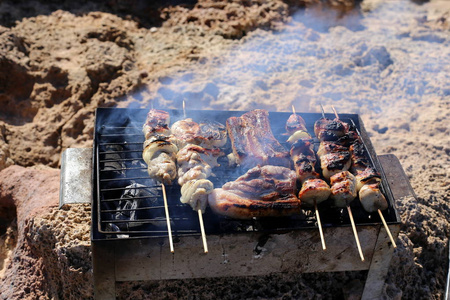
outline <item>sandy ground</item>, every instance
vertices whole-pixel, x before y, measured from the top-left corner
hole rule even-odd
[[[69,2],[45,4],[37,1],[21,2],[18,6],[6,1],[1,2],[0,54],[0,168],[12,175],[7,167],[15,164],[39,173],[33,166],[59,167],[61,151],[69,147],[91,147],[94,111],[97,106],[180,108],[184,100],[191,109],[246,110],[264,108],[273,111],[290,111],[292,105],[299,112],[319,112],[321,103],[329,113],[332,105],[341,113],[359,113],[378,154],[392,153],[399,158],[418,198],[396,202],[402,221],[402,227],[383,294],[386,299],[443,299],[448,268],[450,138],[450,2],[439,0],[421,4],[406,0],[365,0],[355,10],[343,4],[331,8],[327,5],[297,11],[291,1],[186,1],[184,5],[162,3],[149,6],[139,1],[115,1],[101,5],[82,0],[76,7]],[[16,230],[10,214],[24,198],[20,193],[6,193],[6,187],[26,185],[18,177],[15,182],[2,180],[2,221],[2,254],[5,266],[1,293],[2,299],[17,299],[25,297],[62,298],[92,297],[92,278],[86,266],[72,257],[89,257],[87,226],[74,225],[73,229],[61,229],[56,192],[49,212],[21,215],[29,238]],[[332,274],[274,275],[259,278],[231,279],[200,279],[181,281],[121,284],[117,289],[120,299],[156,298],[225,299],[341,299],[343,286],[357,286],[365,279],[365,271]],[[73,208],[71,212],[81,220],[89,219],[84,208]],[[47,276],[53,284],[29,285],[30,278],[42,280]],[[61,271],[74,285],[63,283],[57,276]],[[55,254],[48,260],[38,260],[46,251]],[[63,239],[57,230],[74,237],[72,241]],[[43,246],[50,239],[48,246],[27,247],[33,242]],[[41,262],[34,267],[29,262],[34,260]],[[80,230],[80,237],[72,230]]]

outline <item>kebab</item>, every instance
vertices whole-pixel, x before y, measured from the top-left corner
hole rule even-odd
[[[163,195],[166,218],[168,230],[170,249],[173,254],[174,251],[170,219],[164,183],[171,184],[176,177],[176,154],[178,150],[177,146],[169,140],[170,131],[169,129],[170,117],[169,113],[161,110],[152,109],[148,112],[146,120],[143,126],[143,131],[145,138],[143,154],[143,158],[147,165],[148,166],[147,171],[150,177],[161,182],[161,186]]]
[[[321,145],[319,147],[318,153],[320,160],[323,176],[330,182],[331,188],[331,193],[330,197],[334,202],[334,206],[342,208],[347,208],[356,242],[359,253],[362,261],[364,261],[364,255],[363,255],[350,206],[350,202],[354,200],[357,196],[356,187],[356,179],[354,175],[348,171],[351,164],[349,148],[345,146],[345,136],[347,129],[347,125],[337,119],[333,120],[326,118],[322,108],[323,117],[314,123],[314,129],[316,136],[320,141]]]
[[[180,202],[189,204],[198,213],[205,254],[208,252],[202,214],[205,210],[208,202],[208,196],[214,189],[213,183],[207,179],[212,173],[212,169],[218,165],[217,160],[218,157],[225,154],[216,146],[226,144],[226,135],[225,126],[217,122],[205,122],[198,124],[189,118],[185,118],[174,123],[171,128],[174,142],[182,148],[177,154],[178,176],[178,182],[181,187],[181,195]],[[186,117],[184,101],[183,106],[184,115]]]
[[[161,110],[151,109],[148,113],[143,127],[143,131],[145,138],[143,153],[143,158],[149,168],[147,170],[150,177],[163,183],[167,184],[171,184],[176,177],[177,173],[176,162],[176,154],[178,151],[177,145],[170,141],[170,130],[168,125],[170,122],[170,118],[169,113]]]
[[[297,177],[301,184],[301,189],[298,195],[299,199],[308,206],[314,207],[321,238],[323,250],[326,250],[319,212],[317,206],[320,203],[328,199],[331,192],[329,185],[324,180],[320,179],[320,175],[315,170],[315,165],[317,160],[313,148],[312,138],[307,131],[305,122],[302,117],[296,114],[293,106],[293,113],[288,119],[285,127],[287,133],[291,135],[287,141],[292,144],[290,151],[291,158],[293,162]]]
[[[347,134],[351,141],[350,149],[352,165],[350,170],[355,175],[356,181],[356,189],[358,193],[359,199],[362,206],[366,212],[371,213],[378,212],[394,248],[396,248],[396,244],[383,216],[382,211],[388,208],[388,204],[383,194],[380,189],[381,180],[381,176],[371,164],[360,134],[354,126],[347,125],[348,130]],[[333,105],[332,107],[337,120],[339,117]]]

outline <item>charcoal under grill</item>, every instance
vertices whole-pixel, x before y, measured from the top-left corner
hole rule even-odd
[[[234,220],[214,214],[208,207],[203,217],[208,241],[209,253],[203,253],[198,216],[190,207],[180,202],[180,187],[176,184],[166,186],[169,211],[175,250],[173,254],[169,251],[168,234],[161,185],[148,177],[146,165],[142,159],[143,136],[142,129],[148,110],[138,109],[98,108],[96,112],[95,134],[93,152],[92,242],[96,299],[109,299],[114,296],[114,285],[115,281],[152,280],[204,277],[263,275],[275,272],[315,272],[326,271],[369,270],[381,262],[373,261],[379,256],[388,256],[387,267],[392,253],[392,246],[377,214],[370,215],[365,212],[358,201],[353,201],[351,205],[366,261],[360,261],[346,210],[330,207],[327,200],[319,206],[328,251],[322,251],[316,220],[312,212],[306,211],[301,215],[287,218],[269,218],[246,220]],[[390,204],[384,215],[394,236],[398,234],[400,221],[394,205],[396,196],[392,192],[393,182],[389,182],[357,114],[340,114],[342,120],[354,124],[359,130],[373,164],[382,174],[382,190]],[[214,175],[210,179],[217,188],[243,174],[246,170],[229,167],[225,156],[219,159],[220,166],[214,169]],[[213,120],[225,123],[230,116],[240,116],[245,112],[235,111],[186,111],[187,116],[197,121]],[[284,125],[290,113],[270,112],[269,117],[274,135],[287,149]],[[313,123],[323,115],[314,113],[299,113],[306,121],[309,132],[313,132]],[[185,117],[182,110],[169,110],[172,123]],[[388,269],[378,267],[378,271],[369,275],[377,277]],[[364,290],[366,296],[379,294]],[[229,141],[224,152],[229,152]],[[385,267],[386,257],[381,265]],[[335,115],[325,115],[331,119]],[[394,180],[400,183],[401,177]]]

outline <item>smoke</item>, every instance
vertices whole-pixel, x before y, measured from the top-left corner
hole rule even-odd
[[[426,14],[425,7],[405,1],[385,1],[368,11],[352,11],[342,15],[337,11],[325,8],[301,10],[292,16],[292,21],[279,32],[256,30],[222,48],[215,45],[201,45],[204,49],[210,47],[209,54],[204,54],[190,69],[175,75],[160,78],[157,89],[148,94],[155,107],[181,109],[183,100],[189,109],[242,110],[262,108],[274,111],[289,111],[293,104],[298,112],[319,112],[319,103],[335,106],[340,112],[367,114],[381,114],[389,112],[392,102],[398,102],[402,109],[428,95],[444,95],[442,90],[449,78],[448,64],[441,64],[440,59],[449,56],[449,34],[430,31],[423,19]],[[427,48],[433,53],[443,53],[440,57],[427,56]]]

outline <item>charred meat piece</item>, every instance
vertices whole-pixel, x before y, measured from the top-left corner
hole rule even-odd
[[[305,206],[313,207],[322,202],[328,199],[331,192],[330,188],[326,182],[318,177],[321,176],[315,171],[315,167],[317,160],[314,151],[314,146],[311,137],[307,132],[302,118],[297,118],[295,113],[289,117],[286,126],[286,131],[293,127],[298,130],[291,134],[290,138],[288,140],[291,144],[290,156],[293,162],[297,177],[302,185],[301,189],[298,195],[299,198]],[[298,127],[293,125],[298,124]]]
[[[289,135],[293,135],[295,132],[300,131],[307,132],[306,124],[303,118],[299,115],[295,114],[291,114],[286,123],[285,127],[286,131]]]
[[[172,134],[172,140],[180,149],[189,144],[199,145],[206,148],[210,148],[221,147],[225,145],[227,141],[227,136],[226,127],[221,123],[214,121],[202,121],[200,124],[189,118],[187,119],[181,120],[174,123],[171,128]]]
[[[321,118],[315,122],[314,127],[314,131],[317,138],[321,141],[334,141],[345,135],[348,129],[348,125],[341,121],[337,119],[332,120],[327,118]]]
[[[351,173],[347,171],[343,171],[331,176],[330,180],[331,188],[331,197],[334,201],[335,206],[340,207],[346,207],[349,203],[355,199],[357,195],[356,186],[356,178]]]
[[[350,148],[352,162],[351,171],[355,176],[356,180],[356,189],[358,193],[360,201],[365,211],[372,213],[376,212],[378,209],[383,210],[387,208],[388,206],[386,199],[380,189],[381,179],[380,175],[373,167],[369,159],[369,156],[359,135],[356,130],[352,130],[347,134],[354,140]]]
[[[234,158],[239,165],[249,168],[259,165],[274,165],[290,167],[289,152],[274,138],[270,125],[268,115],[269,111],[258,109],[246,113],[239,117],[232,117],[227,120],[226,124],[229,137],[231,141]]]
[[[317,155],[320,157],[324,155],[329,153],[344,152],[348,152],[349,150],[350,149],[346,146],[342,144],[332,141],[322,141],[319,146],[319,147],[317,151]]]
[[[328,180],[335,174],[345,171],[349,170],[351,165],[350,154],[347,150],[342,152],[336,152],[328,153],[324,155],[320,156],[320,163],[322,170],[323,177]]]
[[[171,127],[172,136],[171,139],[178,147],[180,149],[189,144],[199,144],[198,138],[200,131],[200,127],[198,123],[193,121],[192,119],[188,118],[189,119],[180,120],[174,123]]]
[[[148,112],[146,120],[143,126],[143,132],[145,136],[145,139],[149,139],[153,135],[163,135],[167,136],[171,133],[168,125],[170,122],[170,117],[168,112],[160,110],[152,109]]]
[[[302,201],[302,205],[313,207],[318,204],[328,199],[331,193],[331,190],[328,184],[323,180],[319,178],[309,178],[303,182],[302,187],[298,195],[299,199]]]
[[[219,214],[238,219],[250,219],[254,217],[277,217],[293,215],[300,212],[301,201],[296,196],[296,177],[295,172],[287,168],[278,166],[267,165],[254,167],[235,181],[226,183],[222,188],[214,189],[208,198],[208,202],[213,211]]]
[[[200,146],[201,145],[207,148],[219,147],[218,148],[222,147],[226,144],[227,140],[227,131],[225,125],[216,121],[203,121],[199,123],[200,129],[200,136],[202,137]]]
[[[313,178],[319,178],[319,173],[315,172],[316,156],[313,150],[313,145],[310,140],[299,140],[293,144],[290,151],[291,158],[294,163],[294,166],[298,180],[303,183],[306,179]]]

